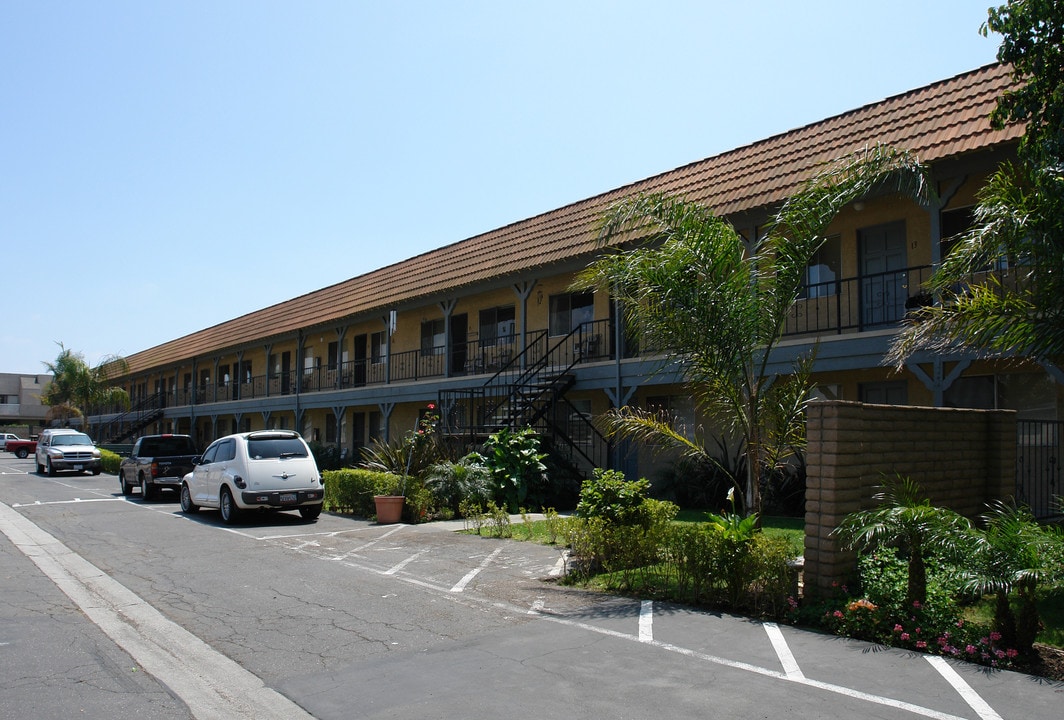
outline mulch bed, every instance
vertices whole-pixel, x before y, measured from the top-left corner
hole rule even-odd
[[[1020,669],[1024,672],[1056,681],[1064,682],[1064,650],[1040,644],[1035,644],[1034,649],[1036,656],[1030,664]]]

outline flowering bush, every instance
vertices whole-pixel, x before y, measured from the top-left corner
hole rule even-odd
[[[1013,667],[1019,654],[1015,648],[1004,646],[1001,635],[979,624],[962,620],[963,610],[957,599],[964,597],[959,590],[959,573],[947,563],[933,563],[935,570],[928,573],[927,602],[915,601],[909,604],[904,601],[906,582],[905,562],[893,548],[880,548],[876,552],[859,557],[860,580],[864,592],[856,598],[851,595],[847,586],[838,586],[840,594],[824,611],[823,624],[837,634],[927,653],[942,655],[999,668]]]

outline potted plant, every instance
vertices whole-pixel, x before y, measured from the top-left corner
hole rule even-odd
[[[429,403],[425,409],[420,411],[411,432],[398,444],[377,443],[367,454],[367,465],[390,472],[396,477],[392,485],[373,497],[379,524],[388,524],[400,521],[405,501],[405,487],[412,468],[420,472],[423,466],[431,463],[434,452],[434,436],[439,417],[434,403]]]

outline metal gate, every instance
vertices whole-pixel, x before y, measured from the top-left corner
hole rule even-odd
[[[1037,519],[1045,519],[1060,515],[1064,510],[1061,506],[1064,489],[1061,485],[1061,441],[1064,430],[1064,422],[1020,420],[1017,424],[1018,431],[1016,497],[1019,502],[1027,504]]]

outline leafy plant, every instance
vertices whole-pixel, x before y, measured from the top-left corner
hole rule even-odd
[[[534,505],[541,503],[546,480],[544,459],[548,456],[540,451],[539,439],[533,428],[526,428],[515,432],[505,428],[490,436],[485,444],[488,465],[495,480],[497,499],[501,500],[511,512],[516,512],[518,508],[530,502]]]
[[[482,504],[490,499],[492,491],[492,471],[486,465],[484,457],[477,453],[471,453],[456,461],[446,460],[429,467],[424,476],[425,485],[432,493],[438,505],[449,508],[456,512],[460,511],[460,505],[464,501]]]
[[[881,546],[898,546],[908,555],[908,578],[906,596],[907,604],[926,602],[927,588],[927,572],[925,554],[929,546],[944,549],[951,548],[970,524],[965,518],[948,509],[932,506],[929,499],[921,497],[922,491],[918,483],[907,477],[897,476],[887,480],[883,490],[874,496],[879,504],[878,508],[850,513],[833,533],[839,536],[847,547],[863,549]]]
[[[981,593],[993,593],[996,598],[994,625],[1007,644],[1015,646],[1021,653],[1029,653],[1041,626],[1037,604],[1038,590],[1043,586],[1064,581],[1064,536],[1059,528],[1041,527],[1027,507],[1010,502],[996,501],[988,505],[988,510],[982,517],[984,527],[966,535],[971,561],[968,565],[966,575],[968,589]],[[1017,598],[1018,611],[1014,612],[1008,599],[1013,592]]]
[[[584,518],[600,518],[606,523],[618,525],[647,525],[648,519],[644,511],[644,505],[650,485],[646,479],[630,481],[619,471],[596,468],[592,477],[584,481],[581,487],[580,498],[576,510],[578,516]]]

